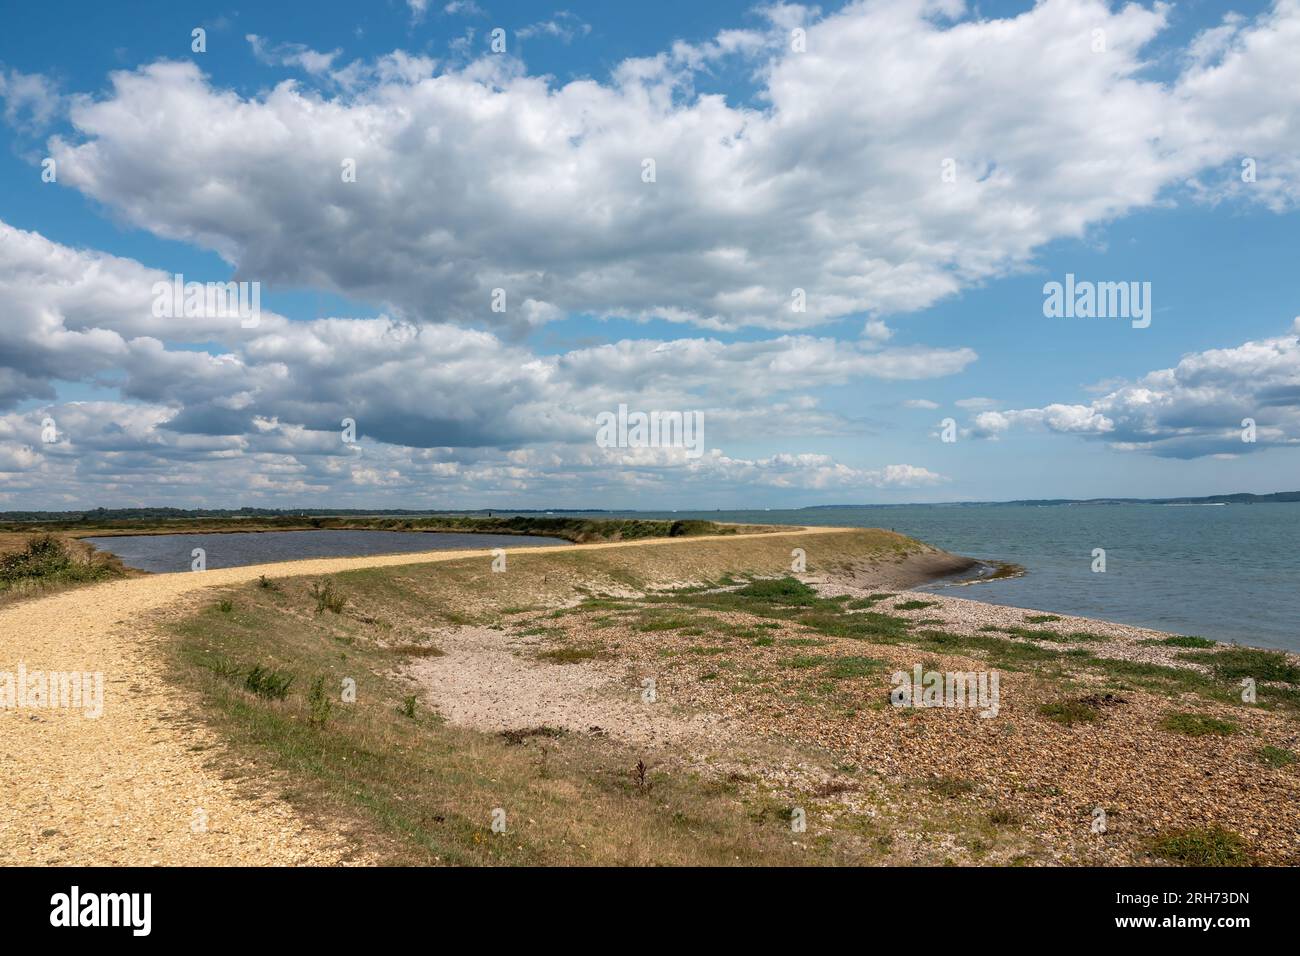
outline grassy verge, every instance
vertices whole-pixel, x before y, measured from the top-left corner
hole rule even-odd
[[[502,618],[582,596],[592,587],[644,587],[700,569],[716,575],[788,561],[789,543],[752,540],[741,549],[704,541],[670,549],[637,548],[635,556],[599,552],[512,556],[510,573],[493,575],[484,562],[471,560],[350,572],[323,581],[300,579],[253,583],[215,593],[204,610],[172,625],[172,676],[201,697],[203,714],[239,751],[252,756],[294,805],[332,830],[348,833],[382,862],[400,864],[620,864],[699,865],[879,862],[891,852],[891,842],[871,814],[846,812],[819,815],[816,806],[828,796],[812,790],[775,793],[766,783],[762,753],[750,754],[725,774],[704,775],[660,752],[645,752],[610,739],[543,726],[519,727],[496,735],[448,725],[398,675],[406,659],[439,653],[431,629],[440,624],[500,624]],[[800,540],[813,553],[844,559],[865,554],[895,555],[896,536],[865,531],[847,543],[834,533]],[[600,646],[557,647],[546,660],[557,666],[601,656]],[[837,676],[851,679],[879,662],[863,658],[841,662]],[[607,612],[639,603],[596,597],[593,609]],[[813,819],[806,832],[793,829],[796,804]],[[982,819],[969,823],[983,834],[989,825]],[[345,687],[355,689],[354,701],[342,700]]]

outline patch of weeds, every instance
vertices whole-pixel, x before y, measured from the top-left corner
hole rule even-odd
[[[1264,745],[1253,751],[1256,758],[1270,767],[1279,768],[1295,764],[1298,758],[1295,753],[1287,749],[1271,745]]]
[[[1217,827],[1207,828],[1195,828],[1164,833],[1157,837],[1151,844],[1151,853],[1168,860],[1190,866],[1236,866],[1246,864],[1249,860],[1249,854],[1244,840],[1236,833]]]
[[[232,601],[228,599],[223,599],[218,602],[218,610],[222,613],[232,613],[234,606]]]
[[[1163,645],[1182,648],[1198,648],[1202,649],[1215,647],[1217,642],[1197,636],[1182,636],[1180,635],[1167,638],[1153,642]]]
[[[540,652],[537,658],[558,664],[568,664],[601,659],[607,656],[603,647],[595,645],[558,648]]]
[[[1239,729],[1237,723],[1207,715],[1187,712],[1174,712],[1167,715],[1161,722],[1160,726],[1166,730],[1191,736],[1228,736],[1236,734]]]
[[[309,592],[316,602],[316,611],[318,615],[328,610],[335,614],[341,614],[348,600],[347,596],[340,590],[336,588],[332,579],[326,579],[322,582],[313,583]]]
[[[655,632],[690,628],[694,623],[693,619],[683,616],[652,616],[632,624],[632,629],[639,632]]]
[[[753,646],[766,647],[775,645],[776,639],[770,636],[761,636],[753,641]]]
[[[781,640],[780,643],[785,646],[799,647],[820,646],[825,646],[829,644],[829,641],[813,638],[787,638]]]
[[[533,738],[547,738],[554,739],[564,737],[568,731],[563,729],[546,725],[540,725],[529,728],[513,729],[502,731],[497,734],[508,743],[514,745],[521,745]]]
[[[899,611],[919,610],[929,607],[936,606],[939,602],[916,600],[909,600],[894,605],[893,609]]]
[[[988,813],[988,822],[994,826],[1019,826],[1023,821],[1023,817],[1014,811],[1006,808],[996,808]]]
[[[280,590],[279,585],[273,580],[268,578],[265,574],[261,574],[258,579],[257,586],[261,589],[276,591]]]
[[[687,649],[689,653],[704,656],[713,656],[727,653],[730,648],[715,646],[692,646]]]
[[[402,705],[397,708],[399,713],[403,716],[413,720],[416,718],[417,695],[408,695],[404,697]]]
[[[330,716],[332,709],[332,704],[325,691],[325,677],[321,676],[313,681],[307,698],[309,706],[309,723],[311,727],[323,728]]]
[[[895,595],[891,593],[876,593],[848,602],[847,608],[855,610],[868,609],[872,607],[880,601],[894,597]]]
[[[410,657],[428,657],[445,656],[445,652],[440,648],[434,645],[408,644],[393,646],[390,650],[394,653]]]
[[[738,596],[782,605],[811,606],[820,600],[814,589],[792,577],[754,581],[734,592]]]
[[[1248,677],[1260,681],[1291,683],[1300,683],[1300,667],[1291,664],[1284,652],[1241,647],[1227,649],[1210,654],[1184,655],[1188,659],[1195,659],[1210,666],[1217,678],[1227,681],[1234,681]]]
[[[868,676],[875,674],[884,666],[884,662],[876,659],[857,656],[850,656],[835,659],[826,666],[826,673],[830,676],[837,679],[847,679]]]
[[[290,687],[294,680],[292,676],[270,669],[264,668],[260,665],[255,665],[248,673],[245,682],[245,689],[256,695],[267,699],[282,700],[286,699]]]
[[[1100,720],[1103,707],[1114,706],[1127,702],[1123,699],[1110,694],[1105,695],[1093,695],[1041,704],[1038,709],[1040,715],[1061,724],[1068,726],[1080,723],[1094,723]]]
[[[942,776],[934,778],[924,780],[924,786],[932,792],[940,796],[951,799],[968,794],[974,790],[975,786],[971,781],[951,776]]]
[[[1038,711],[1040,715],[1063,725],[1070,726],[1081,723],[1092,723],[1101,720],[1099,711],[1076,700],[1045,703],[1039,706]]]
[[[783,662],[786,666],[798,669],[807,669],[819,666],[828,659],[826,657],[818,655],[801,655],[790,658]]]
[[[1029,624],[1039,624],[1060,621],[1061,617],[1057,615],[1049,614],[1044,614],[1040,615],[1032,615],[1024,617],[1024,621]]]

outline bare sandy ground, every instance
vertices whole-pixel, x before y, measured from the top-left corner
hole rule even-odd
[[[98,720],[70,708],[0,708],[0,763],[5,773],[5,799],[0,804],[0,865],[325,865],[366,860],[343,840],[308,827],[283,800],[226,778],[236,758],[193,717],[194,702],[167,683],[157,637],[145,622],[152,612],[191,599],[201,590],[271,577],[330,574],[357,569],[489,557],[487,551],[440,551],[354,558],[319,559],[116,580],[0,608],[0,673],[71,671],[103,673],[104,705]],[[699,542],[700,537],[549,547],[548,552]],[[858,530],[813,528],[778,532],[784,536]]]

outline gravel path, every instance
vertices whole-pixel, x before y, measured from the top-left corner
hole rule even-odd
[[[365,862],[344,840],[308,827],[283,800],[231,779],[235,759],[191,713],[194,702],[165,681],[163,656],[147,620],[155,611],[190,599],[201,589],[244,583],[257,578],[328,574],[364,568],[490,557],[485,551],[452,551],[311,560],[124,579],[60,593],[0,608],[0,689],[8,675],[60,672],[103,674],[103,714],[92,720],[84,709],[0,705],[0,762],[5,774],[5,799],[0,805],[0,865],[323,865]],[[548,552],[700,541],[701,537],[549,547]],[[815,528],[778,532],[785,536],[857,530]]]

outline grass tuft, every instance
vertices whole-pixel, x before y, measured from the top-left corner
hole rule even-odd
[[[1236,834],[1218,827],[1205,828],[1194,828],[1168,832],[1157,837],[1150,847],[1156,856],[1178,863],[1194,866],[1237,866],[1246,864],[1250,859],[1244,840]]]

